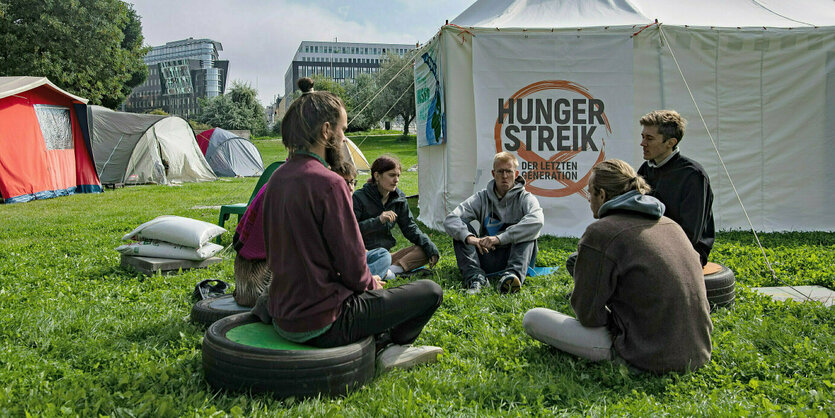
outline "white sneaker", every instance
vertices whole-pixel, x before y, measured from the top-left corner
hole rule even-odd
[[[391,270],[387,270],[387,271],[382,280],[388,282],[388,281],[392,281],[396,279],[396,275]]]
[[[416,365],[436,362],[439,355],[443,353],[443,348],[432,346],[413,346],[392,344],[381,352],[377,357],[377,368],[382,371],[387,371],[393,368],[399,368],[406,369]]]

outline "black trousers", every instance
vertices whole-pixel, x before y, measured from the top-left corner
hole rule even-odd
[[[305,343],[322,348],[341,346],[358,341],[368,336],[388,332],[393,343],[402,345],[412,343],[418,336],[431,317],[441,304],[443,299],[443,289],[432,280],[419,280],[392,288],[369,291],[351,296],[343,302],[342,312],[327,332]]]

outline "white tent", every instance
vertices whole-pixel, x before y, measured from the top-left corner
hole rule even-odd
[[[545,207],[547,234],[579,236],[592,220],[585,194],[585,176],[596,161],[605,158],[622,158],[637,168],[642,162],[639,117],[655,109],[676,109],[690,122],[680,146],[682,153],[700,162],[708,172],[714,192],[714,213],[717,229],[748,229],[748,222],[714,148],[714,141],[756,230],[833,230],[835,226],[835,194],[828,184],[835,173],[835,6],[831,0],[802,0],[790,2],[771,0],[479,0],[445,27],[425,46],[427,53],[436,58],[444,106],[445,142],[419,148],[420,221],[440,230],[445,215],[490,179],[491,157],[498,150],[509,150],[518,155],[530,189]],[[418,144],[426,143],[426,131],[418,126]]]
[[[359,148],[351,139],[346,137],[346,140],[343,145],[343,151],[345,155],[349,156],[351,160],[354,164],[357,170],[363,172],[370,172],[370,166],[366,158],[362,152]]]
[[[148,183],[165,184],[191,182],[213,181],[217,179],[196,142],[193,130],[186,121],[178,117],[118,112],[99,106],[88,106],[92,150],[97,171],[103,184],[123,183],[128,184],[143,184]]]

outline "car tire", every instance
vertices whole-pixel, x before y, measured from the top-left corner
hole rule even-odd
[[[215,322],[207,329],[203,343],[203,363],[206,381],[216,389],[257,393],[269,392],[280,398],[316,396],[320,394],[343,395],[372,379],[375,372],[375,340],[370,336],[358,342],[340,347],[322,349],[292,343],[281,338],[270,325],[262,323],[255,315],[244,313],[226,317]],[[242,341],[236,336],[244,334],[261,338],[260,342]]]
[[[711,308],[711,312],[715,312],[719,308],[725,308],[729,309],[733,307],[735,302],[735,277],[733,272],[728,267],[714,263],[708,263],[704,268],[705,273],[704,277],[707,294],[707,298]]]
[[[248,312],[252,309],[251,308],[238,305],[231,294],[227,294],[219,297],[204,299],[194,304],[191,311],[191,321],[208,326],[218,320],[231,315]]]

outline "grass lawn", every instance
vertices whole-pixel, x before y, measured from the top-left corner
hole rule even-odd
[[[711,259],[734,269],[738,280],[736,308],[713,313],[713,359],[703,370],[683,375],[630,375],[624,366],[590,363],[559,352],[527,337],[522,328],[522,315],[532,307],[547,307],[571,313],[566,296],[572,281],[562,269],[552,275],[528,279],[521,293],[503,297],[491,289],[473,298],[463,294],[450,239],[438,231],[428,231],[443,254],[433,277],[445,290],[445,301],[417,342],[445,348],[439,364],[386,373],[346,397],[277,400],[267,395],[215,392],[204,381],[201,360],[201,342],[205,328],[188,322],[193,285],[203,278],[232,280],[234,253],[226,251],[224,262],[207,269],[147,277],[120,268],[116,248],[125,232],[159,215],[170,214],[217,222],[217,205],[246,201],[257,179],[247,178],[178,186],[134,186],[92,195],[79,195],[0,207],[0,416],[273,416],[281,416],[578,415],[676,415],[805,414],[823,416],[835,415],[835,310],[812,304],[776,303],[749,290],[751,286],[782,285],[771,278],[750,232],[720,232]],[[762,233],[761,239],[779,277],[790,284],[835,287],[835,233]],[[399,154],[406,169],[416,163],[414,142],[400,142],[393,136],[354,138],[370,161],[382,153]],[[577,238],[543,237],[538,265],[560,265],[576,247]],[[265,163],[284,158],[280,140],[258,140]],[[403,171],[402,188],[408,194],[417,194],[417,173]],[[231,233],[222,236],[229,245]],[[226,227],[234,230],[234,219]]]

